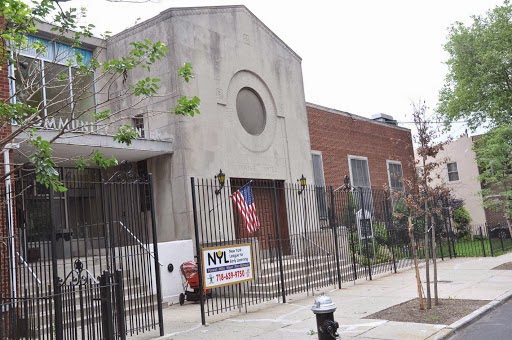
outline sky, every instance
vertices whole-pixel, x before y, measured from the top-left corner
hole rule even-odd
[[[487,10],[502,4],[501,0],[333,0],[300,1],[278,0],[154,0],[142,3],[118,2],[109,2],[105,0],[74,0],[62,4],[63,7],[87,7],[88,21],[94,23],[98,32],[110,31],[115,34],[168,8],[178,7],[243,4],[298,54],[302,57],[303,75],[306,101],[367,117],[377,113],[383,113],[393,116],[403,126],[412,128],[411,120],[412,104],[424,100],[432,110],[437,106],[438,94],[448,70],[444,62],[449,58],[443,47],[447,40],[449,27],[458,20],[469,24],[471,15],[485,14]],[[450,135],[455,137],[464,132],[467,127],[463,124],[454,124]]]

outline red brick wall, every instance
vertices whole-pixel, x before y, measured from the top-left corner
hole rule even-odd
[[[0,243],[0,293],[8,294],[8,284],[9,280],[8,275],[8,266],[7,261],[8,253],[7,249],[3,243]],[[0,100],[5,101],[9,99],[9,88],[7,64],[5,63],[0,64]],[[3,197],[0,197],[0,238],[3,238],[7,236],[7,218],[4,207],[4,201]],[[10,125],[0,130],[0,138],[3,138],[11,133],[11,127]],[[0,181],[0,195],[5,197],[5,186],[3,181]],[[0,172],[0,176],[4,175],[3,156],[0,152],[1,161]],[[0,17],[0,30],[3,26],[3,17]]]
[[[413,179],[415,170],[412,140],[410,130],[394,127],[387,124],[374,122],[364,118],[343,113],[337,113],[330,109],[318,108],[307,105],[309,130],[312,150],[321,151],[326,185],[341,186],[344,175],[350,175],[348,157],[349,155],[367,157],[372,187],[382,187],[389,184],[387,171],[386,160],[401,161],[404,177]]]

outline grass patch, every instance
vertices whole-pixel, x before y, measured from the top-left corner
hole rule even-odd
[[[482,240],[478,239],[472,240],[456,240],[454,243],[455,249],[445,241],[440,246],[438,243],[437,256],[441,256],[441,252],[444,257],[448,257],[451,251],[453,257],[454,250],[457,257],[476,257],[491,256],[494,252],[494,256],[500,255],[508,252],[512,250],[512,241],[509,239],[503,240],[503,246],[500,239],[492,239],[490,240],[486,239]],[[491,241],[492,243],[492,252],[491,249]]]

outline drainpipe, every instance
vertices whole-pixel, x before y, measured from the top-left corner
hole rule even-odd
[[[10,281],[13,299],[17,298],[16,272],[15,243],[14,223],[12,202],[11,181],[11,176],[9,175],[5,179],[5,188],[7,208],[8,238],[9,236],[10,254],[11,258],[10,265],[11,268],[10,273]],[[10,143],[5,146],[3,153],[4,163],[4,168],[5,174],[9,174],[11,169],[10,164],[10,150],[19,148],[19,144],[14,144]]]

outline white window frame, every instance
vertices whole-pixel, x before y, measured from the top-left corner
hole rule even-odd
[[[367,164],[367,168],[369,183],[370,184],[369,188],[373,187],[371,186],[371,182],[372,183],[370,175],[369,166],[369,162],[368,157],[362,156],[350,155],[349,154],[347,158],[348,160],[349,171],[351,184],[352,188],[353,186],[353,176],[351,164],[351,159],[366,160]]]
[[[131,121],[133,129],[137,132],[138,136],[138,138],[146,138],[146,120],[144,116],[144,114],[138,114],[136,115],[131,117]],[[137,127],[138,122],[141,122],[141,128]]]
[[[450,161],[446,163],[447,178],[448,182],[456,182],[460,181],[460,171],[458,167],[458,162],[456,161]],[[448,166],[450,164],[454,164],[456,165],[457,171],[456,171],[458,179],[456,180],[450,180],[450,173],[454,173],[454,171],[450,172]]]
[[[323,164],[323,156],[321,151],[313,150],[311,150],[311,155],[318,155],[320,158],[320,164],[323,181],[323,186],[327,193],[327,190],[325,182],[325,174]],[[329,209],[327,205],[327,199],[325,196],[325,200],[324,204],[326,209],[325,213],[328,215],[328,209]],[[320,219],[323,220],[327,220],[329,216],[324,217],[320,215],[320,211],[318,211]],[[314,181],[314,167],[313,170],[313,184],[316,188],[317,184]],[[313,168],[313,157],[311,157],[311,162]]]
[[[313,150],[311,150],[311,154],[320,156],[320,161],[321,171],[323,179],[323,184],[325,187],[325,174],[323,164],[323,156],[321,151]],[[313,159],[311,159],[312,165],[313,167]],[[315,182],[314,184],[316,185]],[[314,172],[314,169],[313,170]],[[313,174],[314,176],[314,173]],[[314,178],[313,179],[314,181]]]
[[[396,164],[400,165],[401,170],[402,182],[402,189],[405,190],[405,187],[403,181],[403,168],[402,163],[401,161],[391,160],[386,160],[386,165],[388,177],[388,179],[389,187],[392,191],[393,189],[391,181],[390,164]]]
[[[40,63],[41,88],[42,100],[45,105],[43,109],[43,116],[47,118],[46,93],[47,89],[45,79],[46,72],[45,71],[45,63],[49,63],[62,66],[67,67],[68,71],[68,75],[69,95],[71,99],[70,108],[72,113],[71,119],[74,119],[74,101],[72,85],[73,82],[72,69],[79,69],[74,65],[69,65],[64,61],[51,60],[40,53],[33,55],[31,53],[27,53],[23,51],[18,51],[18,55],[28,58],[30,58]],[[10,78],[9,85],[9,90],[12,104],[17,104],[17,99],[15,95],[16,91],[16,87],[15,80]],[[97,109],[96,74],[93,70],[92,78],[93,76],[93,82],[91,90],[93,93],[94,106],[93,108],[96,113]],[[8,68],[9,75],[14,76],[14,64],[9,63]],[[55,48],[56,42],[54,41],[49,41]],[[91,126],[95,129],[95,122],[91,122]],[[94,51],[89,51],[93,55],[94,55]],[[14,54],[11,50],[11,56]]]

